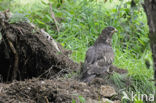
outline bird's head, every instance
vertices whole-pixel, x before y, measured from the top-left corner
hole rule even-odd
[[[109,26],[110,27],[105,27],[107,28],[103,29],[101,34],[106,36],[113,37],[111,36],[115,33],[113,32],[117,32],[116,28]]]
[[[105,27],[107,28],[103,29],[101,34],[97,40],[97,42],[109,44],[111,45],[111,43],[112,37],[115,32],[117,32],[116,28],[109,26],[110,27]]]

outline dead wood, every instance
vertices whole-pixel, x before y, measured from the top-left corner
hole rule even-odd
[[[50,4],[50,11],[52,19],[53,19],[57,29],[58,34],[60,31],[57,20],[56,21],[55,15],[52,9],[52,4]]]

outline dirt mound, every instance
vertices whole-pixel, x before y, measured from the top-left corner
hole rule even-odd
[[[52,76],[56,76],[58,73],[62,74],[67,72],[70,71],[74,71],[78,69],[79,65],[70,59],[67,55],[67,50],[66,50],[58,43],[47,33],[43,30],[36,27],[32,24],[26,21],[16,21],[9,23],[10,19],[7,18],[7,13],[9,12],[0,12],[0,33],[2,36],[2,40],[0,40],[0,67],[4,67],[2,68],[1,69],[0,74],[3,78],[3,81],[22,80],[34,77],[38,77],[39,76],[48,78]]]
[[[113,88],[109,87],[110,86],[102,86],[99,88],[96,87],[92,85],[93,86],[89,86],[85,83],[80,82],[70,79],[65,79],[47,80],[43,80],[34,79],[30,80],[22,81],[17,82],[17,81],[10,84],[4,84],[0,86],[0,102],[3,103],[17,103],[21,102],[34,103],[71,103],[75,101],[76,101],[76,103],[84,102],[89,103],[96,103],[95,101],[99,102],[100,103],[104,103],[103,101],[107,99],[107,100],[117,102],[116,98],[116,94],[114,95],[114,91]],[[105,88],[108,90],[107,91],[107,94],[103,94],[106,92],[102,89],[101,88]],[[109,92],[109,90],[112,92],[113,90],[113,93],[110,93]],[[111,90],[107,89],[108,88],[111,88]],[[108,94],[113,94],[113,95],[108,95]]]

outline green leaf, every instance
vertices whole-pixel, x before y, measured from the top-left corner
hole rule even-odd
[[[79,96],[79,99],[81,103],[85,103],[85,98],[83,96]]]

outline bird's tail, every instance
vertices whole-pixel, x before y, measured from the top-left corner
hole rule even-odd
[[[80,81],[83,82],[89,83],[90,82],[94,79],[96,75],[90,75],[86,74],[88,75],[83,75]]]

